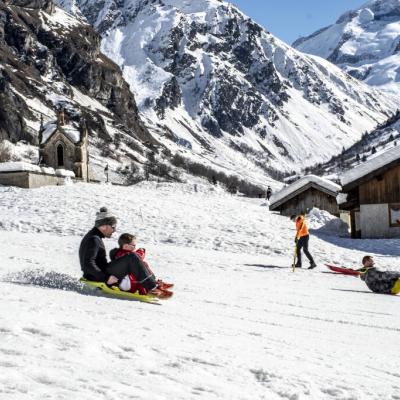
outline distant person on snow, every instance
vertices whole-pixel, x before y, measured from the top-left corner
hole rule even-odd
[[[370,290],[376,293],[387,294],[396,294],[400,293],[400,272],[392,271],[379,271],[374,265],[374,261],[372,256],[365,255],[362,260],[363,268],[359,269],[360,273],[360,277],[366,284]]]
[[[95,225],[82,239],[79,250],[79,255],[80,263],[84,278],[93,281],[106,282],[109,286],[117,283],[130,273],[134,274],[138,282],[147,290],[149,294],[153,294],[158,297],[163,297],[156,288],[157,284],[154,275],[150,273],[139,257],[133,253],[125,257],[109,262],[107,260],[105,246],[103,240],[105,237],[110,238],[116,229],[117,221],[116,217],[103,206],[96,215]]]
[[[269,185],[266,192],[266,199],[269,201],[272,194],[272,189]]]
[[[148,264],[144,259],[146,252],[144,248],[136,249],[136,236],[128,233],[123,233],[118,240],[119,248],[115,248],[110,251],[110,257],[112,261],[128,255],[134,253],[140,258],[148,270],[150,274],[154,275]],[[138,282],[136,277],[134,274],[130,273],[123,278],[119,283],[119,288],[124,291],[128,291],[132,293],[138,292],[143,295],[147,294],[148,290]],[[160,279],[156,281],[158,289],[171,297],[173,293],[168,290],[174,286],[173,284],[164,282]]]
[[[309,269],[313,269],[318,265],[316,265],[312,256],[308,251],[309,235],[309,231],[307,225],[305,221],[305,215],[293,215],[289,218],[296,223],[296,235],[295,239],[296,247],[296,254],[297,260],[295,268],[302,268],[301,249],[303,249],[304,253],[308,259],[310,263]]]

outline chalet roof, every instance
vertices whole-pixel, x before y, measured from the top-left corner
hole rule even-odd
[[[341,189],[342,187],[324,178],[319,177],[314,175],[307,175],[286,187],[280,191],[274,194],[271,198],[270,210],[274,210],[292,198],[309,189],[310,188],[314,188],[335,197]]]
[[[59,126],[58,127],[56,121],[50,121],[43,126],[42,137],[41,144],[45,144],[57,130],[64,134],[72,143],[79,143],[81,139],[81,135],[79,130],[74,125],[70,124]]]
[[[342,176],[341,181],[344,193],[368,181],[394,167],[400,165],[400,147],[396,146],[380,154],[378,154],[373,158],[360,165],[359,166],[348,171]]]

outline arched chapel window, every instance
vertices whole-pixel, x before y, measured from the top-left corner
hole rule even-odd
[[[60,143],[57,147],[57,166],[64,166],[64,149],[62,145]]]

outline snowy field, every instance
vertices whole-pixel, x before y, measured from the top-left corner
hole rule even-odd
[[[400,400],[400,297],[371,294],[361,279],[329,273],[322,263],[329,262],[357,268],[364,254],[371,254],[382,269],[400,269],[400,248],[398,240],[353,240],[339,237],[323,223],[333,224],[324,213],[316,213],[309,219],[312,226],[311,251],[319,265],[315,271],[299,270],[294,273],[289,269],[293,252],[294,224],[286,218],[270,212],[263,199],[250,199],[229,195],[214,187],[203,185],[180,185],[148,183],[129,188],[81,184],[28,190],[0,187],[0,399],[209,399],[281,399]],[[96,210],[103,204],[113,209],[120,221],[115,237],[105,241],[108,249],[114,246],[119,233],[133,232],[139,235],[138,244],[147,249],[147,260],[158,276],[176,284],[174,297],[160,306],[99,296],[84,290],[77,281],[81,274],[77,254],[80,239],[93,225]]]

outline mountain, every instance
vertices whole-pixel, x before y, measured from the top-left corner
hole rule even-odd
[[[83,119],[91,130],[90,147],[92,174],[96,175],[96,169],[103,171],[106,157],[110,157],[110,169],[115,170],[122,160],[136,160],[145,162],[143,142],[155,143],[139,116],[135,100],[118,66],[100,52],[100,37],[90,25],[74,18],[48,0],[14,0],[0,3],[0,140],[7,141],[12,144],[14,155],[17,159],[29,159],[34,162],[37,157],[34,148],[38,143],[38,133],[42,116],[45,122],[55,118],[56,108],[63,107],[68,120],[78,127]],[[130,144],[123,147],[121,141]]]
[[[320,56],[335,64],[356,78],[372,85],[399,95],[400,91],[400,0],[371,0],[359,8],[345,13],[338,19],[336,23],[320,30],[307,37],[301,38],[293,43],[294,47],[303,52]]]
[[[195,2],[180,0],[58,0],[58,4],[79,17],[83,17],[102,35],[102,51],[119,65],[136,98],[140,112],[148,128],[170,151],[198,161],[260,181],[265,181],[266,174],[272,175],[325,161],[359,139],[364,131],[373,129],[378,123],[388,118],[395,110],[391,100],[343,72],[325,60],[302,54],[273,36],[229,3],[216,0],[199,0]]]
[[[399,154],[400,152],[400,109],[393,116],[383,123],[378,125],[378,127],[370,132],[365,132],[360,140],[348,148],[344,149],[341,154],[333,157],[328,162],[315,165],[306,169],[305,173],[312,173],[320,175],[325,175],[331,179],[339,181],[342,172],[350,170],[366,161],[379,155],[395,146],[399,146]]]

